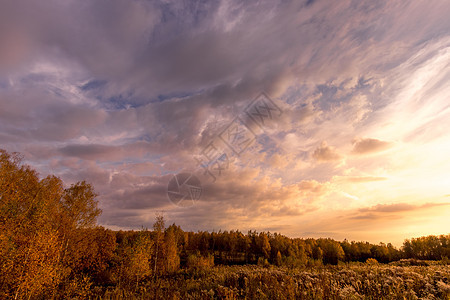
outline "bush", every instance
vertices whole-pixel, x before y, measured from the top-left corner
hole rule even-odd
[[[390,263],[390,264],[398,266],[430,266],[428,265],[430,264],[425,261],[414,259],[401,259],[401,260],[394,262]]]
[[[260,266],[262,266],[266,267],[270,265],[268,261],[268,260],[263,257],[259,257],[258,260],[257,264]]]
[[[188,269],[197,271],[199,270],[203,270],[208,269],[214,266],[214,257],[211,255],[204,257],[198,254],[192,254],[188,256],[187,261],[187,265]]]

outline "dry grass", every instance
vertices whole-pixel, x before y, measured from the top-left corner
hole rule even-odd
[[[355,263],[336,266],[291,269],[278,267],[244,266],[221,266],[200,270],[181,270],[169,276],[160,278],[156,281],[151,279],[139,286],[138,290],[128,292],[115,288],[111,288],[102,295],[102,299],[133,298],[137,299],[146,298],[177,299],[450,299],[450,266],[446,265],[414,266],[372,265]]]

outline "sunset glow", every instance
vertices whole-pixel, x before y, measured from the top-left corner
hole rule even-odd
[[[113,229],[136,229],[153,226],[155,213],[163,213],[168,224],[175,223],[187,231],[250,230],[279,232],[290,237],[328,237],[338,240],[362,240],[374,243],[389,242],[399,247],[406,238],[450,233],[450,3],[446,1],[165,1],[68,1],[5,1],[0,6],[0,149],[23,153],[25,162],[44,175],[55,174],[68,184],[85,180],[95,187],[103,213],[99,219],[100,225]],[[168,197],[168,183],[174,174],[193,173],[201,181],[201,196],[189,206],[174,205]],[[214,178],[205,173],[197,159],[211,144],[228,153],[226,165]],[[236,150],[227,145],[226,130],[241,120],[249,126],[246,138],[256,140]],[[262,125],[247,115],[253,100],[262,95],[267,95],[271,114]]]

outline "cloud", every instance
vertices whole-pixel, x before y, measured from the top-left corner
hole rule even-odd
[[[304,199],[309,203],[312,203],[317,202],[325,197],[330,191],[330,189],[329,184],[325,183],[321,183],[315,180],[302,180],[302,181],[298,183],[299,192],[300,196]]]
[[[369,212],[367,211],[376,212],[394,212],[409,211],[417,208],[416,206],[406,203],[397,203],[395,204],[379,204],[373,207],[359,209],[360,212]]]
[[[389,178],[384,177],[370,176],[334,176],[332,180],[332,181],[337,182],[341,182],[358,183],[362,183],[373,182],[384,181],[388,179]]]
[[[54,173],[69,183],[85,179],[92,181],[99,192],[104,213],[100,222],[116,228],[138,228],[153,221],[154,211],[165,210],[172,220],[193,230],[231,227],[240,224],[249,228],[280,228],[295,230],[297,224],[317,213],[316,218],[326,219],[330,210],[350,203],[352,208],[365,200],[380,204],[381,199],[406,199],[413,186],[414,194],[425,194],[431,189],[415,192],[433,174],[429,184],[440,195],[447,193],[448,113],[448,89],[449,33],[448,3],[441,1],[430,5],[424,1],[401,3],[396,2],[314,1],[172,1],[158,2],[139,0],[128,3],[118,0],[83,3],[70,0],[62,2],[25,0],[0,2],[0,146],[10,151],[19,151],[43,175]],[[232,157],[230,168],[213,184],[204,176],[204,197],[190,210],[171,206],[165,191],[171,174],[182,171],[197,172],[194,157],[227,126],[262,91],[267,92],[284,112],[271,127],[261,129],[252,148],[239,156]],[[400,205],[356,212],[357,216],[377,218],[383,210],[415,211],[411,207]],[[385,152],[383,157],[372,155],[395,145],[390,141],[397,141],[398,151]],[[310,232],[332,232],[323,228],[311,228]],[[355,136],[384,138],[359,138],[348,144]],[[326,201],[327,212],[320,210]]]
[[[87,145],[70,145],[63,147],[60,151],[61,153],[66,155],[71,156],[79,157],[85,159],[96,159],[99,157],[104,157],[105,155],[109,155],[114,151],[114,147],[110,146],[102,145],[89,144]]]
[[[314,158],[319,161],[333,161],[341,159],[341,154],[340,156],[333,147],[328,146],[326,142],[324,140],[321,145],[313,151],[313,158]]]
[[[353,141],[353,148],[352,153],[360,155],[361,154],[368,154],[377,152],[385,150],[391,146],[391,143],[371,138],[361,138]]]
[[[280,169],[284,169],[289,163],[289,158],[285,155],[275,154],[270,158],[269,162],[272,168]]]
[[[401,213],[432,208],[442,206],[449,206],[450,203],[429,203],[421,204],[397,203],[392,204],[378,204],[371,207],[361,208],[357,210],[362,213],[354,218],[362,219],[367,218],[371,219],[382,218],[388,214],[395,213]]]

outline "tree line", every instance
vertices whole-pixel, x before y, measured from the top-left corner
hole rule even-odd
[[[163,215],[157,215],[153,228],[136,231],[111,231],[95,224],[100,212],[93,187],[84,181],[65,187],[59,178],[52,176],[40,179],[36,171],[23,164],[20,155],[0,150],[0,298],[10,299],[35,298],[59,298],[86,297],[93,288],[116,286],[124,290],[137,288],[143,280],[158,280],[175,272],[186,271],[196,271],[216,265],[257,264],[266,266],[273,265],[289,267],[312,267],[324,264],[336,265],[340,262],[365,262],[370,259],[385,263],[405,258],[436,260],[450,257],[450,235],[430,236],[405,240],[403,247],[398,249],[391,244],[371,244],[367,242],[336,241],[332,239],[292,238],[276,233],[250,231],[245,234],[237,230],[212,232],[186,232],[174,224],[166,226]]]

